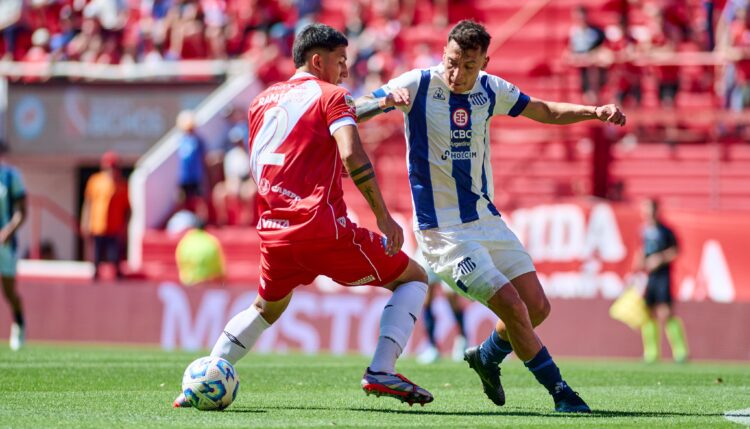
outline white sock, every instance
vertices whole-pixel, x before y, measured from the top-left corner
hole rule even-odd
[[[384,309],[380,320],[380,334],[377,345],[370,367],[372,371],[378,372],[395,373],[395,363],[405,347],[412,332],[417,318],[421,311],[424,303],[427,290],[427,284],[420,282],[408,282],[397,287]]]
[[[248,353],[254,345],[264,330],[271,326],[258,312],[255,307],[251,307],[234,316],[226,325],[224,331],[217,340],[210,354],[213,357],[221,357],[234,364]]]

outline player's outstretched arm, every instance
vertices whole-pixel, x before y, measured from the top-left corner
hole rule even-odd
[[[526,107],[521,114],[526,117],[542,123],[563,125],[575,123],[587,120],[597,119],[609,123],[622,126],[626,124],[626,116],[616,105],[612,104],[600,106],[590,106],[559,102],[554,102],[537,99],[532,97]]]
[[[410,102],[410,98],[408,90],[404,88],[398,88],[389,93],[385,97],[377,98],[371,95],[367,95],[360,97],[355,101],[355,105],[357,117],[357,122],[363,122],[382,113],[387,109],[399,106],[407,106]]]
[[[380,189],[375,177],[375,172],[370,160],[361,143],[357,129],[354,125],[347,125],[339,128],[334,132],[333,136],[337,143],[341,158],[347,171],[357,187],[367,201],[377,220],[378,227],[387,239],[386,253],[392,256],[400,250],[404,240],[402,229],[390,214],[387,208]]]

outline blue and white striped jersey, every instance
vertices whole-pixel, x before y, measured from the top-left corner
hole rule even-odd
[[[408,170],[414,210],[415,228],[422,230],[460,224],[499,214],[492,201],[494,197],[488,129],[489,119],[495,115],[519,116],[529,102],[529,97],[521,92],[517,87],[498,77],[481,71],[472,90],[463,94],[451,93],[443,79],[443,64],[424,70],[415,69],[393,79],[372,94],[376,97],[384,97],[391,91],[400,87],[409,89],[411,105],[399,108],[404,112]]]

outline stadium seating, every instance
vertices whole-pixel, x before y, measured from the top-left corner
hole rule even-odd
[[[491,60],[487,71],[504,77],[532,96],[553,100],[582,102],[578,70],[565,63],[572,8],[580,5],[588,6],[592,20],[603,26],[617,23],[619,18],[614,2],[603,0],[557,0],[547,2],[535,13],[518,22],[521,9],[530,4],[519,2],[486,2],[470,0],[450,5],[450,19],[474,18],[485,23],[494,37],[490,50]],[[661,140],[653,144],[613,144],[611,156],[610,182],[620,187],[618,198],[633,200],[645,197],[660,197],[666,206],[702,210],[750,210],[750,146],[713,143],[667,145]],[[592,168],[593,144],[589,124],[564,127],[541,125],[524,118],[499,118],[492,121],[491,131],[496,203],[503,210],[589,195],[592,188]],[[412,210],[404,161],[405,151],[398,115],[376,120],[362,127],[363,138],[375,160],[379,180],[386,193],[391,209],[405,214]],[[224,245],[230,279],[249,279],[257,275],[257,237],[254,231],[233,228],[214,231]],[[418,2],[414,25],[402,29],[394,42],[397,51],[407,56],[419,45],[426,43],[436,52],[441,52],[448,29],[436,29],[432,24],[433,12],[431,2]],[[691,132],[681,136],[684,141],[711,141],[715,121],[701,113],[717,103],[711,92],[681,91],[676,100],[677,112],[699,120],[690,122]],[[158,231],[149,231],[144,242],[144,270],[149,277],[177,278],[173,262],[176,239]],[[643,107],[636,109],[648,126],[651,111],[657,112],[652,117],[660,118],[656,85],[650,78],[643,81]],[[342,28],[346,22],[347,6],[344,2],[324,1],[320,21]],[[346,201],[354,212],[367,213],[367,205],[352,186]],[[700,67],[685,67],[684,77],[691,82],[700,79]],[[630,17],[631,22],[638,24],[648,19],[636,10]],[[519,31],[510,32],[514,24],[521,24]],[[694,49],[687,45],[680,50]]]

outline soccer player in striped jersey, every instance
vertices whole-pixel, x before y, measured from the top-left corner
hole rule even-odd
[[[499,364],[513,350],[536,378],[551,394],[558,412],[590,412],[589,406],[564,381],[557,366],[534,330],[550,313],[550,305],[537,276],[532,260],[515,235],[507,228],[493,202],[493,176],[490,158],[488,122],[495,115],[524,116],[539,122],[562,125],[588,120],[596,120],[624,126],[625,116],[616,105],[590,106],[546,101],[529,96],[507,81],[484,72],[489,60],[487,52],[491,37],[483,26],[473,21],[463,20],[450,31],[441,64],[425,70],[413,70],[395,78],[369,96],[360,97],[356,102],[358,120],[362,121],[395,107],[403,111],[405,118],[408,169],[413,201],[416,236],[428,265],[459,293],[483,303],[499,317],[496,328],[482,344],[465,351],[464,358],[480,377],[486,395],[498,406],[505,404],[505,395],[501,385]]]

